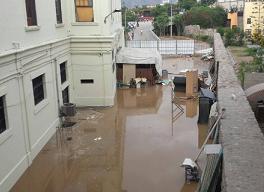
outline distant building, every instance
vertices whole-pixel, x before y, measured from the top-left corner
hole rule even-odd
[[[244,7],[244,4],[245,0],[217,0],[215,4],[216,6],[220,6],[224,8],[226,10],[237,9],[237,11],[243,11]]]
[[[224,8],[228,13],[228,20],[230,28],[238,27],[242,29],[243,29],[243,18],[244,4],[244,0],[217,0],[215,4],[215,6],[219,6]]]
[[[243,12],[234,11],[236,12],[234,12],[232,11],[228,13],[228,17],[229,25],[231,29],[236,27],[240,27],[238,28],[243,29]]]
[[[251,35],[256,32],[258,32],[264,35],[264,10],[263,5],[264,7],[264,2],[260,0],[254,1],[247,0],[245,1],[244,14],[244,31],[247,35]]]
[[[163,2],[163,4],[170,3],[170,0],[163,0],[162,4]]]
[[[228,19],[230,23],[230,28],[233,28],[238,26],[238,23],[237,12],[229,12],[228,15]]]

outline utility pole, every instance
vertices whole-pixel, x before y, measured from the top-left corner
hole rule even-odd
[[[126,13],[127,9],[125,3],[125,1],[123,0],[122,2],[122,6],[124,9],[124,13],[125,21],[124,26],[126,31],[127,22]]]
[[[126,13],[127,9],[128,8],[124,7],[125,11],[125,30],[126,28],[127,22]]]
[[[171,14],[170,17],[171,15],[170,20],[170,24],[171,22],[170,29],[170,37],[172,37],[172,0],[170,0],[170,10]]]

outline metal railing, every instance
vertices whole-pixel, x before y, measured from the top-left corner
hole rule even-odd
[[[199,53],[199,51],[211,48],[209,44],[200,41],[194,40],[165,40],[151,41],[133,40],[129,40],[131,41],[126,41],[126,47],[133,48],[146,48],[156,50],[160,52],[160,54],[162,54],[167,55],[167,54],[171,55],[175,54],[176,55],[193,55]]]

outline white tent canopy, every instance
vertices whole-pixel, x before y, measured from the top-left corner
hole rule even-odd
[[[116,59],[116,63],[131,64],[155,64],[156,69],[160,76],[161,74],[162,76],[162,58],[158,51],[154,49],[142,48],[130,48],[124,47],[126,48],[122,48],[117,54]]]

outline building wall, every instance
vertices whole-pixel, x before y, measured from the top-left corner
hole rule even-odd
[[[74,1],[67,1],[68,13],[69,11],[68,18],[67,16],[69,23],[69,35],[72,36],[87,36],[85,35],[94,36],[107,36],[111,35],[121,28],[122,26],[121,27],[122,22],[121,13],[114,13],[109,16],[106,20],[105,24],[104,21],[105,17],[116,9],[121,10],[121,0],[115,0],[103,1],[105,0],[96,1],[94,0],[94,22],[76,22],[75,18],[75,14]]]
[[[227,10],[231,10],[233,8],[237,8],[239,12],[240,11],[243,11],[244,5],[244,0],[217,0],[217,2],[215,4],[218,6],[220,6]]]
[[[6,95],[6,108],[8,125],[8,129],[0,134],[0,192],[8,191],[15,183],[43,147],[55,132],[59,124],[59,107],[63,104],[62,97],[62,90],[69,86],[70,101],[75,103],[79,106],[106,106],[113,105],[114,101],[116,86],[116,77],[115,56],[118,51],[124,44],[124,39],[123,30],[121,24],[121,13],[114,13],[107,18],[106,23],[104,23],[105,16],[122,6],[120,0],[113,0],[109,1],[101,0],[94,1],[94,8],[95,22],[76,23],[73,1],[62,1],[63,24],[56,25],[55,0],[48,0],[46,1],[36,0],[36,7],[38,26],[31,27],[27,27],[26,11],[24,1],[11,0],[4,6],[0,6],[0,83],[0,96]],[[35,106],[32,83],[32,79],[43,73],[45,74],[45,99]],[[60,65],[63,61],[67,63],[67,81],[61,84],[60,73]],[[82,85],[79,80],[82,78],[94,79],[94,83]]]
[[[230,27],[231,29],[238,26],[238,19],[237,12],[232,12],[234,13],[229,12],[231,13],[228,13],[228,18],[230,21]]]
[[[116,79],[115,76],[115,63],[113,62],[112,53],[116,52],[116,47],[112,44],[113,38],[100,39],[102,40],[99,42],[93,42],[93,39],[83,38],[72,38],[72,58],[73,68],[74,102],[79,106],[87,106],[87,102],[88,103],[93,106],[106,106],[113,105],[114,103]],[[80,84],[81,80],[86,80],[84,79],[89,79],[93,80],[93,83],[85,84]]]
[[[58,111],[59,103],[62,103],[61,91],[62,87],[60,83],[60,73],[56,74],[56,70],[61,62],[67,61],[68,83],[72,77],[71,70],[70,45],[69,38],[65,40],[43,46],[36,47],[4,56],[0,58],[0,70],[1,74],[0,85],[0,96],[5,95],[6,99],[6,106],[8,129],[0,135],[0,151],[1,155],[0,178],[0,191],[8,191],[24,171],[55,132],[56,128],[59,124],[59,115]],[[35,106],[34,102],[34,97],[33,92],[32,79],[42,74],[45,74],[45,99]]]
[[[36,0],[36,9],[37,15],[38,27],[27,27],[27,19],[26,14],[25,1],[13,0],[9,0],[7,3],[1,2],[0,11],[0,30],[0,53],[4,53],[5,51],[13,49],[13,43],[18,43],[21,49],[22,48],[38,45],[36,44],[44,43],[48,41],[52,41],[63,38],[67,36],[67,25],[66,12],[65,10],[66,6],[65,1],[62,1],[62,9],[63,19],[64,25],[56,25],[55,0],[46,0],[44,1],[40,0]]]
[[[261,34],[264,34],[264,26],[263,21],[264,13],[263,9],[264,3],[263,1],[255,1],[253,2],[249,1],[245,1],[244,14],[244,31],[247,33],[252,34],[257,31],[256,30],[260,29]],[[249,25],[248,20],[250,18],[251,18],[251,22]]]

